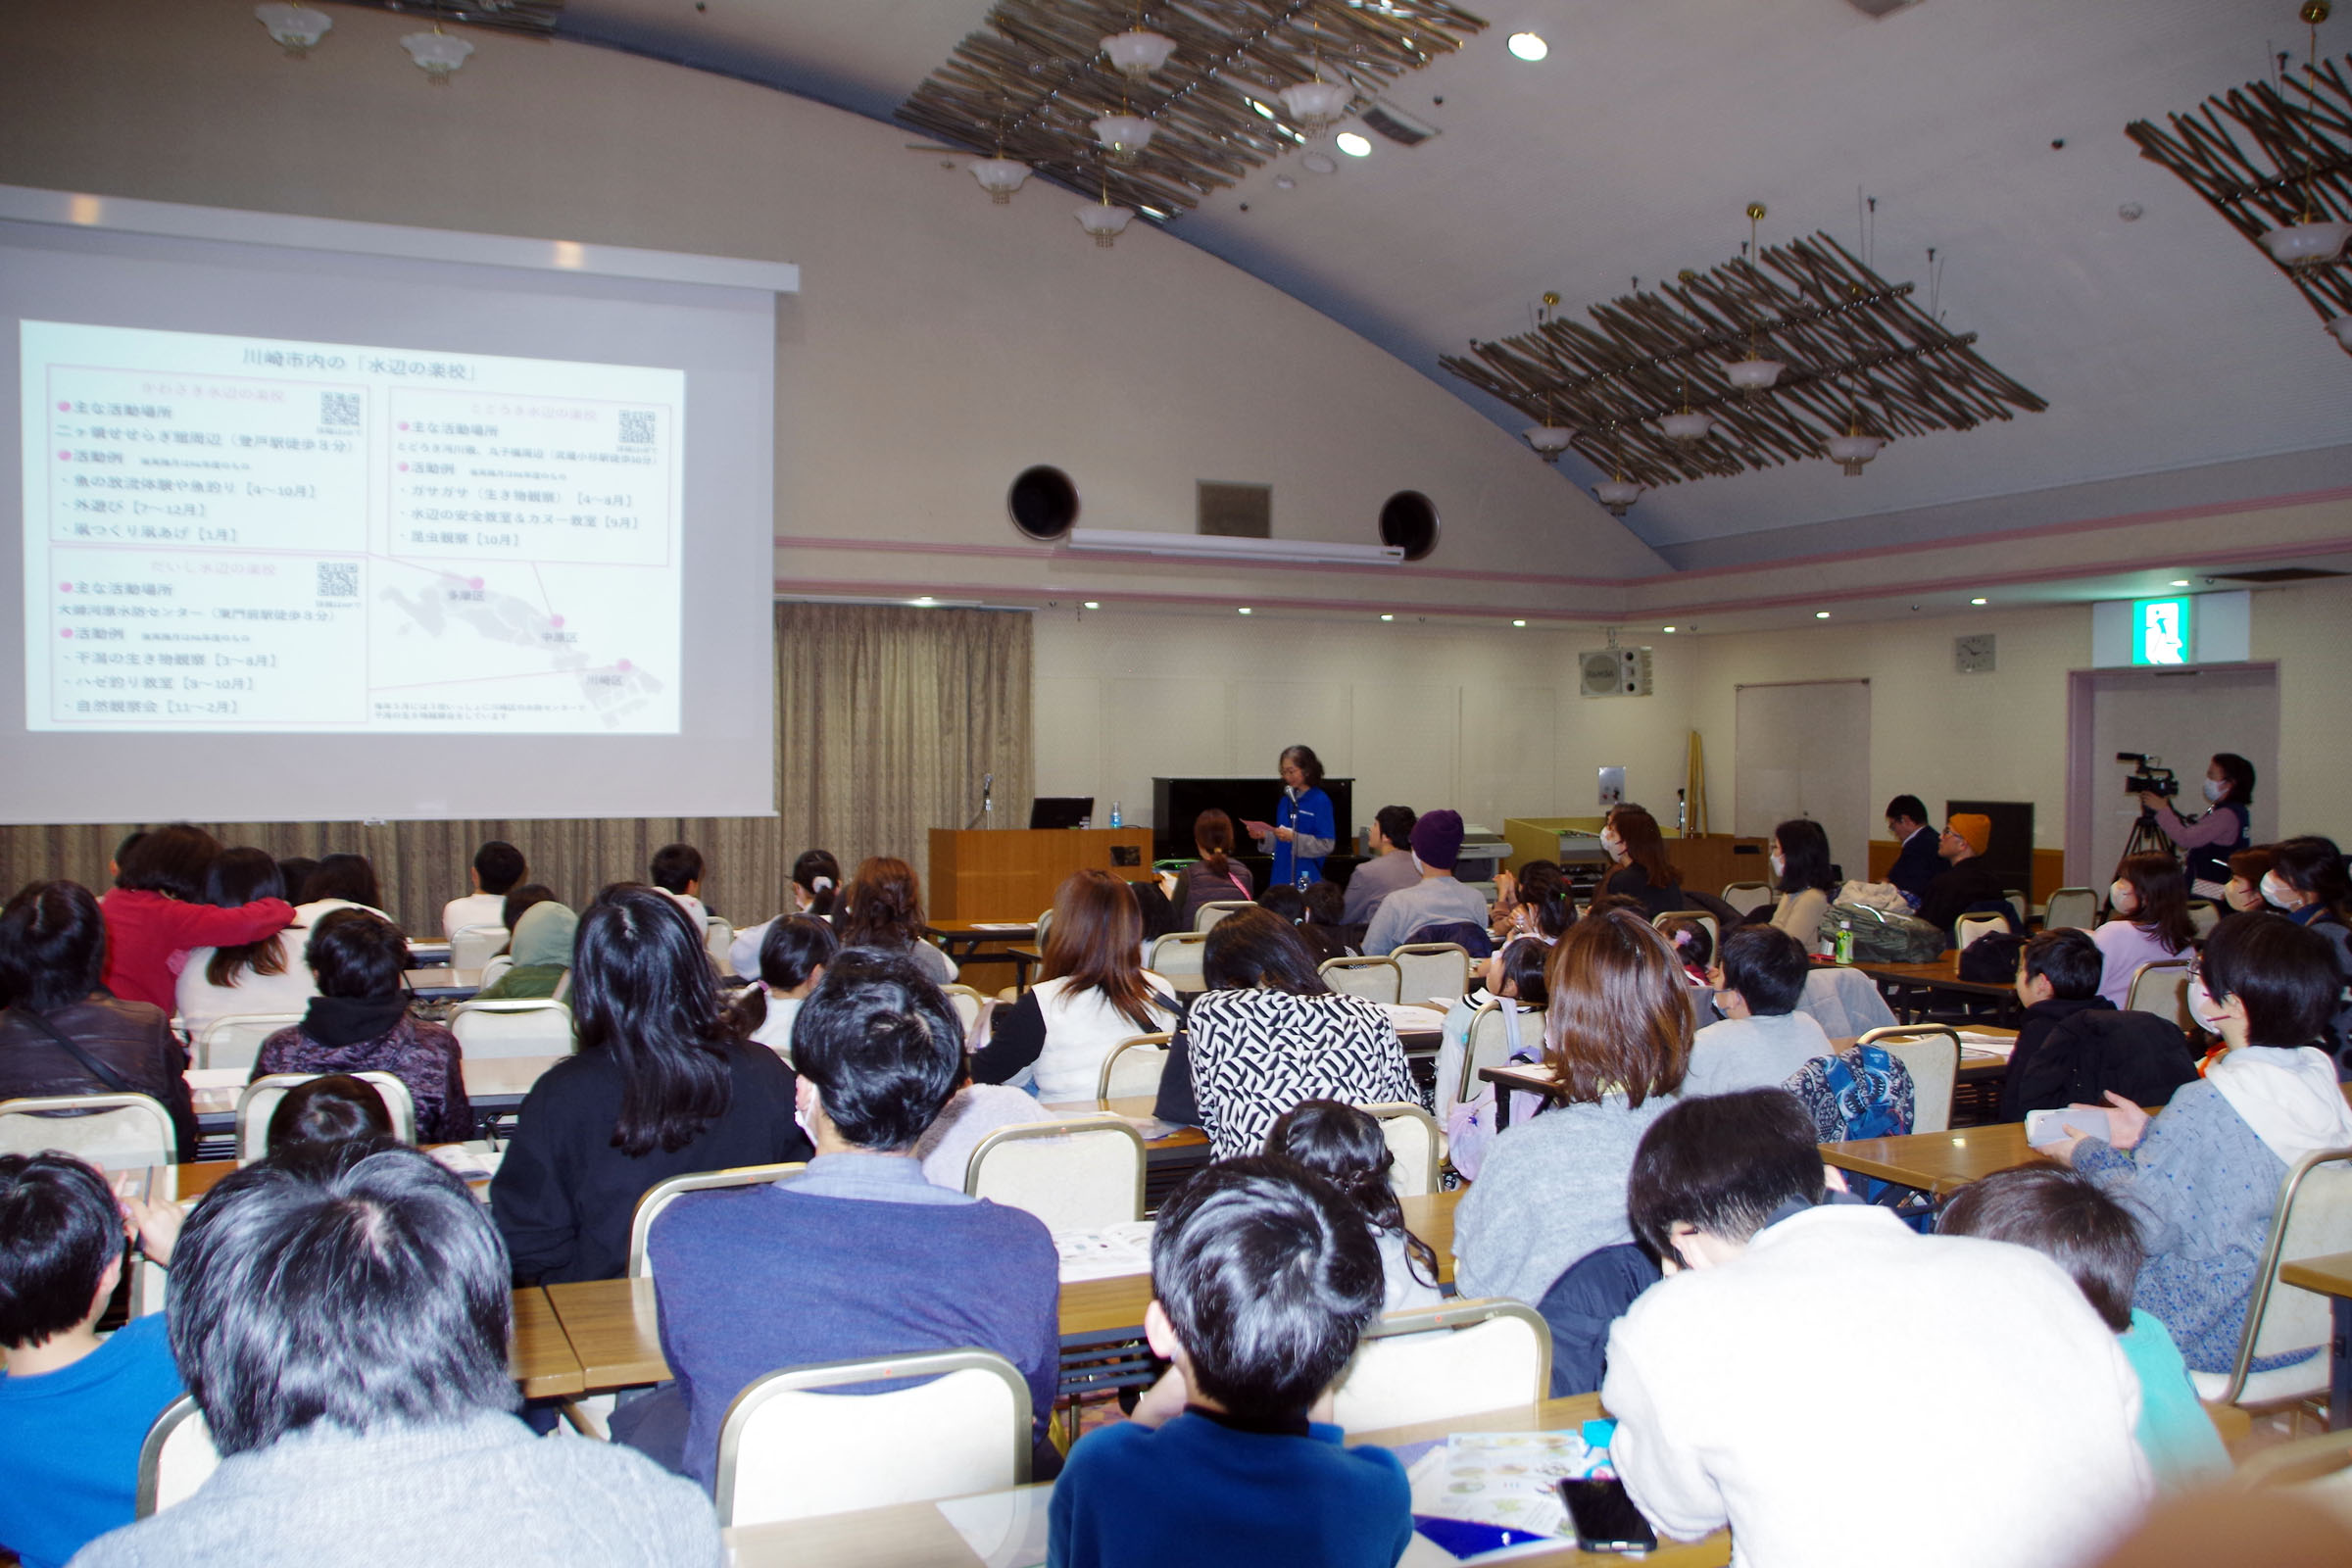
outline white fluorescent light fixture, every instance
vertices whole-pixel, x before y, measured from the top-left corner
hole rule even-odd
[[[1975,597],[1970,600],[1971,606],[1985,606],[1988,602],[1986,598],[1983,597]]]
[[[1393,622],[1395,618],[1394,613],[1382,613],[1378,618],[1383,622]]]
[[[1527,620],[1520,618],[1515,618],[1512,622],[1513,627],[1525,627],[1527,624]]]
[[[1548,52],[1546,41],[1540,35],[1531,31],[1524,31],[1511,35],[1507,41],[1507,48],[1512,55],[1521,60],[1532,63],[1544,60]]]
[[[1831,612],[1826,611],[1822,611],[1814,612],[1814,618],[1821,619],[1826,619],[1831,618]]]
[[[1355,158],[1367,157],[1372,149],[1372,145],[1367,138],[1353,132],[1342,132],[1335,138],[1335,142],[1340,151]]]
[[[1372,545],[1079,527],[1069,530],[1064,547],[1073,553],[1151,556],[1250,563],[1324,565],[1400,565],[1404,560],[1403,549],[1394,546]]]
[[[1099,610],[1101,607],[1100,602],[1088,601],[1083,603],[1083,608],[1087,610]]]

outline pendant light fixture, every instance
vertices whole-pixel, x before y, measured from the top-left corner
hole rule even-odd
[[[1004,158],[1001,141],[993,158],[977,160],[969,167],[974,178],[990,195],[993,204],[1006,205],[1033,172],[1025,163]]]
[[[322,12],[307,6],[283,3],[269,3],[256,6],[254,15],[290,58],[302,59],[333,25],[333,18]]]
[[[1327,129],[1345,118],[1354,96],[1351,85],[1324,81],[1321,76],[1319,46],[1320,27],[1318,23],[1314,28],[1314,42],[1310,50],[1310,80],[1285,88],[1277,95],[1290,119],[1311,134]]]
[[[2302,213],[2294,222],[2260,234],[2259,241],[2277,264],[2299,271],[2330,265],[2343,255],[2348,241],[2352,243],[2352,223],[2322,217],[2317,209],[2312,178],[2308,175],[2301,181],[2303,193]],[[2317,77],[2317,26],[2331,16],[2331,0],[2305,0],[2298,14],[2311,29],[2306,73]],[[2312,97],[2315,110],[2319,108],[2317,95],[2307,83],[2304,90]]]
[[[1861,433],[1859,426],[1859,415],[1858,411],[1849,417],[1849,429],[1845,434],[1829,437],[1826,443],[1827,455],[1839,465],[1847,477],[1860,476],[1865,466],[1874,460],[1887,443],[1885,439]]]
[[[1107,192],[1107,173],[1102,175],[1102,195],[1099,203],[1083,205],[1074,211],[1074,216],[1079,224],[1094,237],[1098,248],[1110,249],[1135,216],[1133,209],[1109,203]]]
[[[1101,52],[1128,78],[1140,82],[1163,67],[1176,49],[1176,40],[1142,27],[1139,9],[1139,25],[1134,29],[1106,36],[1101,40]]]
[[[1761,353],[1761,333],[1751,333],[1747,358],[1726,366],[1726,376],[1733,386],[1748,393],[1771,388],[1786,368],[1783,362],[1763,357]],[[1751,223],[1751,238],[1748,250],[1748,265],[1753,270],[1758,255],[1757,224],[1768,212],[1763,203],[1750,202],[1744,210]]]
[[[447,85],[453,74],[463,66],[476,47],[467,39],[447,35],[437,23],[431,32],[421,31],[405,35],[400,40],[417,66],[434,85]]]
[[[1556,463],[1558,456],[1570,446],[1575,434],[1574,429],[1557,423],[1552,411],[1551,400],[1546,397],[1544,422],[1522,431],[1523,437],[1533,449],[1541,455],[1546,463]]]

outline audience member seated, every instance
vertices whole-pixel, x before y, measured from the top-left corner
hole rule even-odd
[[[1938,1235],[1968,1236],[2029,1248],[2050,1258],[2065,1270],[2118,1341],[2135,1373],[2141,1397],[2136,1436],[2158,1487],[2172,1491],[2227,1479],[2231,1469],[2230,1455],[2195,1392],[2179,1350],[2162,1322],[2132,1304],[2134,1282],[2145,1257],[2141,1239],[2129,1211],[2081,1174],[2044,1166],[2027,1166],[1993,1173],[1961,1189],[1946,1201],[1936,1222]]]
[[[1145,1312],[1148,1343],[1174,1366],[1138,1405],[1132,1420],[1100,1427],[1079,1441],[1050,1501],[1050,1568],[1154,1568],[1212,1563],[1219,1568],[1392,1568],[1413,1536],[1410,1490],[1399,1460],[1380,1446],[1346,1447],[1328,1396],[1382,1304],[1383,1279],[1378,1253],[1357,1213],[1321,1179],[1283,1159],[1246,1157],[1218,1163],[1191,1179],[1162,1208],[1152,1239],[1153,1299]]]
[[[1456,879],[1454,872],[1464,832],[1460,813],[1448,808],[1422,813],[1412,831],[1412,858],[1420,873],[1418,882],[1385,897],[1367,929],[1362,951],[1369,956],[1384,956],[1416,939],[1416,934],[1434,927],[1464,923],[1483,931],[1491,917],[1487,902],[1479,892]]]
[[[165,1106],[174,1125],[177,1159],[196,1158],[197,1128],[186,1079],[188,1056],[161,1008],[147,1003],[110,997],[102,983],[110,941],[99,903],[77,883],[57,881],[28,884],[0,910],[0,1099],[130,1093],[149,1096]]]
[[[1290,924],[1309,950],[1318,964],[1350,954],[1343,930],[1335,926],[1314,924],[1309,920],[1308,894],[1313,888],[1328,888],[1332,885],[1318,880],[1303,891],[1294,886],[1279,884],[1268,887],[1255,901],[1257,906]]]
[[[139,835],[121,860],[114,886],[99,903],[105,923],[104,987],[119,1000],[149,1004],[169,1013],[176,1004],[176,974],[172,959],[198,947],[240,946],[273,936],[294,921],[294,909],[283,898],[264,898],[236,908],[218,908],[201,902],[210,864],[222,849],[210,833],[185,823],[175,823]]]
[[[274,1154],[296,1145],[322,1145],[398,1140],[394,1121],[377,1086],[348,1074],[331,1074],[308,1080],[284,1093],[267,1127],[267,1150]]]
[[[2103,959],[2089,932],[2065,927],[2036,934],[2021,951],[2014,989],[2025,1009],[2002,1083],[1998,1119],[2021,1122],[2030,1110],[2098,1102],[2109,1089],[2141,1105],[2165,1103],[2179,1087],[2197,1078],[2196,1062],[2181,1029],[2170,1019],[2145,1011],[2121,1011],[2096,990]]]
[[[1493,929],[1497,943],[1523,936],[1539,937],[1547,942],[1555,941],[1576,918],[1571,888],[1564,870],[1557,862],[1540,859],[1524,862],[1516,874],[1506,870],[1497,874],[1497,898],[1493,914]]]
[[[1235,840],[1232,818],[1222,809],[1210,808],[1199,814],[1194,825],[1194,840],[1199,859],[1186,868],[1175,899],[1183,930],[1194,928],[1199,907],[1205,903],[1254,901],[1253,878],[1249,868],[1230,858]]]
[[[1711,1006],[1712,977],[1716,964],[1715,943],[1706,923],[1691,915],[1675,915],[1655,923],[1656,927],[1671,945],[1686,973],[1692,979],[1695,988],[1703,988],[1708,994],[1703,1000]]]
[[[2200,1025],[2220,1035],[2228,1048],[2199,1081],[2182,1086],[2155,1118],[2122,1096],[2107,1094],[2108,1137],[2068,1140],[2043,1152],[2081,1171],[2132,1208],[2149,1250],[2134,1291],[2134,1302],[2165,1323],[2192,1371],[2228,1372],[2232,1364],[2280,1184],[2289,1167],[2312,1152],[2352,1147],[2352,1118],[2329,1055],[2308,1046],[2326,1028],[2342,984],[2325,939],[2281,916],[2259,915],[2227,922],[2208,940],[2189,989],[2189,1009]],[[2296,1363],[2316,1352],[2306,1349],[2254,1359],[2251,1370],[2266,1371]]]
[[[1052,1118],[1060,1113],[1045,1107],[1027,1091],[1008,1086],[974,1083],[970,1078],[968,1058],[955,1093],[912,1149],[927,1181],[955,1192],[963,1193],[972,1156],[986,1137],[1004,1128]]]
[[[2315,931],[2330,945],[2340,973],[2352,982],[2352,880],[2348,880],[2343,855],[2332,840],[2308,834],[2271,845],[2272,865],[2259,884],[2265,900],[2298,924]],[[2340,1004],[2332,1013],[2329,1043],[2343,1060],[2352,1050],[2352,1007]]]
[[[1486,962],[1482,987],[1450,1009],[1444,1024],[1435,1073],[1437,1112],[1446,1131],[1451,1165],[1466,1180],[1475,1180],[1496,1130],[1496,1093],[1494,1084],[1474,1079],[1467,1100],[1456,1100],[1464,1056],[1470,1049],[1469,1035],[1476,1012],[1490,1002],[1498,1003],[1508,1047],[1505,1060],[1522,1064],[1543,1057],[1543,1019],[1549,996],[1544,977],[1552,947],[1538,937],[1514,938]],[[1540,1096],[1513,1090],[1511,1120],[1521,1123],[1535,1115],[1543,1102]]]
[[[1637,899],[1650,918],[1689,907],[1681,887],[1681,874],[1666,858],[1662,836],[1653,815],[1640,806],[1622,803],[1609,810],[1600,835],[1602,849],[1610,856],[1615,867],[1605,880],[1601,892]]]
[[[672,843],[656,852],[649,868],[649,884],[670,897],[685,911],[699,932],[706,928],[709,912],[699,896],[704,870],[703,857],[696,847],[682,843]]]
[[[1893,798],[1885,809],[1888,836],[1898,844],[1898,853],[1885,879],[1901,891],[1916,911],[1924,904],[1929,888],[1944,868],[1938,835],[1928,826],[1927,808],[1918,796],[1906,794]]]
[[[1633,1227],[1674,1274],[1637,1299],[1611,1334],[1602,1402],[1617,1420],[1610,1456],[1633,1500],[1663,1535],[1691,1541],[1729,1524],[1741,1564],[1759,1568],[1878,1568],[1896,1560],[1911,1568],[2070,1568],[2131,1523],[2149,1495],[2149,1472],[2133,1436],[2140,1403],[2136,1378],[2114,1335],[2060,1268],[2026,1249],[1965,1238],[1916,1235],[1886,1209],[1855,1203],[1827,1179],[1808,1117],[1786,1093],[1761,1090],[1683,1101],[1643,1137],[1627,1193]],[[1824,1396],[1822,1359],[1789,1351],[1828,1333],[1893,1335],[1903,1348],[1869,1357],[1853,1397]],[[1952,1479],[1962,1474],[1986,1506],[1953,1509]]]
[[[1727,933],[1710,978],[1722,1019],[1698,1030],[1693,1038],[1683,1092],[1686,1096],[1723,1094],[1744,1089],[1782,1086],[1815,1057],[1831,1054],[1831,1041],[1812,1016],[1797,1009],[1811,965],[1795,936],[1770,925],[1752,925]]]
[[[0,1385],[0,1543],[28,1568],[59,1568],[89,1541],[133,1520],[140,1447],[156,1417],[183,1393],[161,1313],[134,1319],[104,1340],[96,1330],[124,1273],[125,1208],[135,1217],[128,1228],[155,1261],[169,1262],[180,1215],[175,1204],[116,1200],[103,1173],[65,1153],[0,1154],[0,1347],[7,1350]]]
[[[284,888],[290,904],[319,863],[316,858],[298,856],[280,858],[277,862],[281,883]]]
[[[1349,1204],[1360,1210],[1380,1250],[1385,1282],[1383,1312],[1393,1312],[1439,1304],[1444,1299],[1439,1283],[1439,1262],[1433,1248],[1407,1230],[1400,1201],[1391,1183],[1396,1157],[1386,1141],[1380,1122],[1362,1108],[1320,1098],[1303,1102],[1279,1117],[1269,1132],[1263,1153],[1294,1161],[1325,1179]]]
[[[663,892],[641,884],[617,884],[604,890],[579,923],[571,1003],[579,1046],[533,1084],[491,1188],[491,1206],[511,1251],[518,1285],[618,1277],[624,1271],[634,1205],[649,1188],[672,1176],[737,1166],[806,1159],[811,1147],[794,1120],[794,1071],[772,1051],[741,1039],[726,1026],[701,933]]]
[[[759,982],[741,992],[736,1007],[752,1039],[790,1062],[792,1032],[798,1012],[841,949],[831,924],[819,916],[805,913],[779,916],[765,925],[759,959]]]
[[[815,1155],[805,1173],[770,1186],[683,1196],[655,1221],[650,1242],[663,1350],[676,1385],[615,1413],[614,1433],[711,1486],[720,1427],[734,1398],[757,1378],[782,1367],[972,1346],[996,1351],[1020,1368],[1031,1390],[1038,1477],[1052,1477],[1058,1457],[1048,1436],[1059,1368],[1058,1261],[1052,1238],[1036,1216],[925,1182],[913,1149],[953,1093],[964,1059],[961,1030],[948,1001],[907,957],[852,950],[841,955],[802,1010],[796,1029],[799,1113],[815,1137]]]
[[[93,1544],[77,1561],[86,1568],[145,1568],[175,1563],[407,1565],[425,1555],[489,1558],[508,1565],[720,1566],[723,1554],[710,1499],[632,1453],[601,1443],[540,1440],[511,1414],[516,1397],[507,1356],[512,1308],[508,1259],[495,1228],[460,1179],[416,1150],[353,1145],[298,1148],[227,1175],[194,1209],[176,1245],[168,1332],[222,1463],[191,1497]]]
[[[1597,1249],[1570,1266],[1536,1304],[1550,1332],[1552,1350],[1550,1393],[1552,1398],[1597,1393],[1606,1379],[1608,1340],[1614,1325],[1640,1296],[1663,1278],[1659,1263],[1640,1244],[1624,1243]]]
[[[1352,955],[1363,934],[1363,928],[1345,921],[1345,892],[1340,886],[1323,878],[1309,883],[1299,894],[1304,914],[1298,927],[1320,961]]]
[[[1205,991],[1192,1002],[1185,1029],[1172,1042],[1157,1107],[1160,1119],[1202,1126],[1217,1159],[1256,1152],[1277,1116],[1308,1098],[1329,1098],[1352,1103],[1421,1100],[1391,1017],[1377,1003],[1331,991],[1317,972],[1312,955],[1290,924],[1255,906],[1226,916],[1208,934],[1203,956]]]
[[[1623,1198],[1637,1144],[1683,1088],[1693,1031],[1691,995],[1668,944],[1635,909],[1609,908],[1579,920],[1551,950],[1544,1056],[1562,1103],[1503,1130],[1488,1152],[1478,1179],[1456,1209],[1454,1247],[1457,1291],[1465,1298],[1509,1297],[1534,1304],[1571,1264],[1599,1248],[1631,1241]]]
[[[297,917],[314,928],[324,914],[338,908],[360,908],[389,920],[375,870],[367,857],[349,853],[333,853],[321,858],[298,891]]]
[[[2126,857],[2110,889],[2112,916],[2090,933],[2103,958],[2098,994],[2118,1009],[2126,1006],[2132,974],[2143,963],[2175,961],[2194,943],[2196,932],[2188,914],[2186,883],[2179,865],[2169,854],[2155,853]]]
[[[2228,878],[2222,901],[2221,917],[2226,920],[2235,914],[2261,912],[2269,907],[2262,891],[2262,880],[2272,867],[2272,857],[2268,846],[2247,849],[2230,856],[2228,862]]]
[[[509,952],[514,963],[475,996],[478,1001],[548,999],[555,996],[571,966],[579,917],[562,903],[547,898],[525,906],[512,930]]]
[[[788,904],[782,915],[807,914],[822,920],[830,918],[842,875],[836,858],[820,849],[804,852],[794,862],[787,886]],[[761,943],[773,919],[738,931],[729,953],[730,966],[734,974],[746,979],[760,978]]]
[[[316,984],[302,954],[310,932],[301,922],[251,943],[225,947],[198,947],[187,952],[176,981],[177,1011],[182,1034],[191,1041],[200,1040],[206,1028],[220,1017],[235,1014],[300,1013],[316,992]],[[239,908],[262,899],[282,899],[285,892],[276,862],[264,850],[234,847],[216,857],[206,873],[202,902],[218,908]]]
[[[844,897],[845,910],[832,918],[843,947],[864,947],[910,956],[935,984],[946,985],[956,979],[957,967],[941,949],[927,940],[920,880],[909,864],[894,858],[869,858],[860,864]]]
[[[472,893],[447,903],[441,915],[445,938],[468,926],[505,924],[505,897],[522,882],[529,868],[521,852],[509,842],[495,840],[484,843],[473,857],[470,872]]]
[[[1417,884],[1420,873],[1411,854],[1411,835],[1418,818],[1412,808],[1391,805],[1377,811],[1368,833],[1369,857],[1354,867],[1346,884],[1340,924],[1368,925],[1388,895]]]
[[[514,933],[523,916],[534,905],[545,902],[561,902],[551,887],[540,883],[521,884],[510,891],[503,901],[499,925],[509,933],[509,945],[500,951],[511,956]]]
[[[414,1101],[419,1143],[461,1142],[474,1137],[474,1120],[462,1076],[462,1051],[454,1035],[444,1025],[411,1017],[404,976],[408,953],[405,937],[389,920],[362,908],[330,909],[314,927],[306,954],[318,987],[300,1024],[274,1032],[262,1044],[251,1074],[254,1079],[276,1073],[328,1074],[382,1070],[402,1080]]]
[[[1976,813],[1954,813],[1938,842],[1938,853],[1949,864],[1931,884],[1919,906],[1919,918],[1940,931],[1948,944],[1954,939],[1954,923],[1962,913],[2009,909],[2001,877],[1986,867],[1982,858],[1990,843],[1991,818]],[[2014,926],[2017,916],[2013,909],[2008,916]]]
[[[1091,1101],[1096,1095],[1103,1060],[1119,1043],[1136,1035],[1170,1032],[1178,1012],[1174,988],[1141,966],[1141,912],[1126,884],[1106,871],[1091,868],[1071,874],[1057,890],[1044,951],[1042,979],[1009,1007],[997,1011],[991,1037],[971,1065],[977,1083],[1028,1086],[1039,1100],[1049,1102]]]
[[[1819,823],[1803,818],[1781,822],[1774,830],[1771,862],[1777,898],[1768,920],[1772,926],[1790,935],[1807,954],[1820,951],[1819,930],[1839,886],[1833,871],[1828,838]]]

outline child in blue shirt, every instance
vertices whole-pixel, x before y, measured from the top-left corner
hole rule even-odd
[[[133,1520],[139,1452],[152,1422],[183,1392],[160,1313],[134,1321],[102,1342],[94,1328],[121,1281],[124,1264],[125,1205],[131,1209],[145,1251],[166,1262],[179,1218],[174,1204],[118,1203],[103,1174],[66,1153],[0,1155],[0,1343],[8,1348],[8,1366],[0,1378],[0,1538],[30,1568],[59,1568],[87,1542]]]
[[[1160,1211],[1152,1244],[1154,1298],[1146,1312],[1147,1339],[1175,1367],[1140,1401],[1132,1420],[1094,1431],[1074,1447],[1051,1499],[1048,1568],[1139,1568],[1214,1563],[1220,1568],[1393,1568],[1413,1535],[1409,1488],[1400,1462],[1385,1448],[1345,1446],[1340,1429],[1310,1417],[1329,1413],[1329,1395],[1366,1327],[1380,1312],[1384,1290],[1382,1261],[1363,1218],[1323,1179],[1285,1158],[1248,1155],[1214,1164],[1191,1180]]]
[[[2232,1467],[2226,1446],[2198,1398],[2180,1352],[2163,1322],[2131,1304],[2145,1251],[2131,1214],[2099,1185],[2071,1171],[2049,1166],[2029,1166],[1993,1173],[1962,1189],[1948,1201],[1937,1221],[1937,1231],[2022,1245],[2040,1251],[2064,1268],[2113,1331],[2138,1379],[2143,1401],[2135,1434],[2159,1488],[2173,1493],[2228,1477]]]

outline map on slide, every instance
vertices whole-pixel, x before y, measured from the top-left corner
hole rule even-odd
[[[22,333],[27,730],[664,734],[679,731],[684,372],[671,369],[283,341],[24,320]]]

